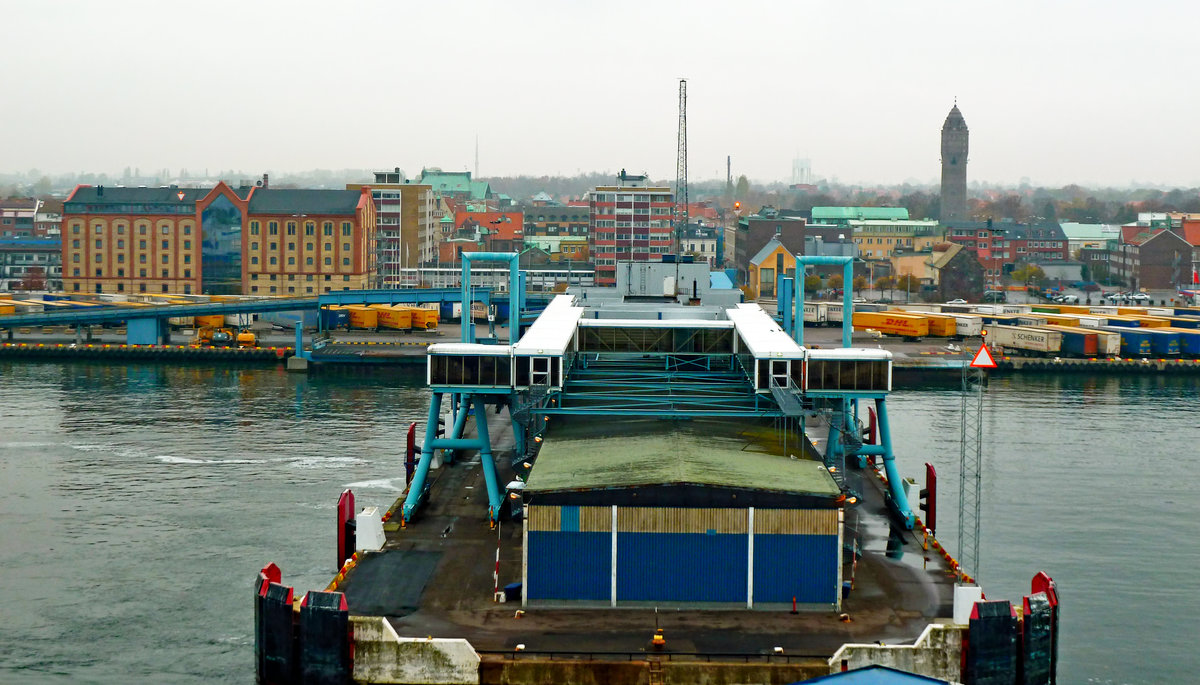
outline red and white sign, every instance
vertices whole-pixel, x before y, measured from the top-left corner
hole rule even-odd
[[[970,364],[970,367],[977,368],[991,369],[998,368],[986,344],[982,344]]]

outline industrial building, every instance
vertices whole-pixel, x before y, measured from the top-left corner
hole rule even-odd
[[[836,605],[841,587],[842,499],[838,485],[820,461],[794,459],[782,453],[770,424],[745,426],[713,421],[664,422],[656,419],[632,419],[598,424],[583,422],[552,429],[552,437],[541,450],[523,493],[527,506],[524,583],[529,602],[598,601],[615,607],[647,602],[714,603],[749,608],[775,603]]]

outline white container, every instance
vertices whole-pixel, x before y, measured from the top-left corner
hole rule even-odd
[[[366,507],[357,514],[355,520],[355,541],[357,550],[379,551],[386,541],[382,525],[382,520],[377,507]]]
[[[955,624],[964,625],[968,624],[975,604],[983,599],[982,587],[974,585],[956,585],[954,589],[953,602],[953,619]]]

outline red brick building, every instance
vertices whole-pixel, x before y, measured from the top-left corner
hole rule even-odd
[[[674,251],[674,241],[672,231],[673,212],[675,207],[670,187],[649,187],[646,176],[627,174],[623,169],[617,178],[618,184],[613,186],[598,186],[589,193],[589,250],[595,266],[595,285],[600,286],[616,286],[616,264],[620,261],[661,261],[663,255]]]

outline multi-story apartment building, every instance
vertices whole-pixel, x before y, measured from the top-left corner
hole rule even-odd
[[[949,241],[960,244],[975,254],[984,269],[984,275],[988,283],[998,282],[999,278],[1010,272],[1020,263],[1032,263],[1066,261],[1070,258],[1070,248],[1068,238],[1059,224],[1050,222],[1028,225],[1009,221],[997,222],[988,221],[983,222],[951,221],[946,228],[946,237]]]
[[[35,199],[14,198],[0,201],[0,238],[28,238],[35,237],[35,217],[41,202]]]
[[[33,238],[0,239],[0,292],[19,290],[49,290],[54,291],[62,289],[62,273],[61,269],[62,247],[59,239]]]
[[[391,172],[374,172],[374,182],[369,185],[376,210],[377,232],[377,256],[378,268],[375,286],[385,288],[417,285],[419,281],[415,271],[409,271],[428,259],[436,250],[434,226],[434,194],[430,185],[408,182],[398,167]],[[347,184],[347,190],[360,190],[368,184]]]
[[[259,185],[233,188],[223,182],[212,188],[138,188],[78,186],[64,203],[62,255],[64,289],[69,292],[125,293],[155,292],[230,294],[300,295],[367,287],[375,267],[375,209],[368,190],[279,190],[267,188],[266,179]]]
[[[199,293],[202,285],[200,261],[201,247],[200,220],[197,216],[197,201],[208,193],[208,189],[185,189],[177,187],[139,188],[78,186],[64,202],[62,246],[63,285],[67,292],[124,293],[150,292]]]
[[[546,252],[551,261],[586,261],[588,257],[587,245],[589,232],[590,206],[556,204],[547,198],[540,201],[536,195],[532,204],[521,209],[524,215],[524,242],[526,246],[534,246]]]
[[[937,220],[849,220],[849,225],[853,242],[857,245],[860,255],[867,260],[889,260],[894,250],[923,251],[944,240],[943,233]]]
[[[616,265],[618,261],[661,261],[662,255],[673,252],[672,217],[674,206],[671,188],[650,186],[645,175],[631,175],[622,170],[614,186],[598,186],[589,193],[590,227],[589,249],[595,266],[595,285],[600,286],[616,286]]]
[[[245,294],[300,296],[340,290],[362,289],[372,287],[376,270],[376,212],[370,187],[359,190],[304,190],[255,188],[250,194],[243,242],[245,246],[242,289]]]
[[[58,239],[61,235],[61,227],[63,204],[63,200],[42,200],[39,204],[34,220],[34,235],[40,238],[51,238]]]

